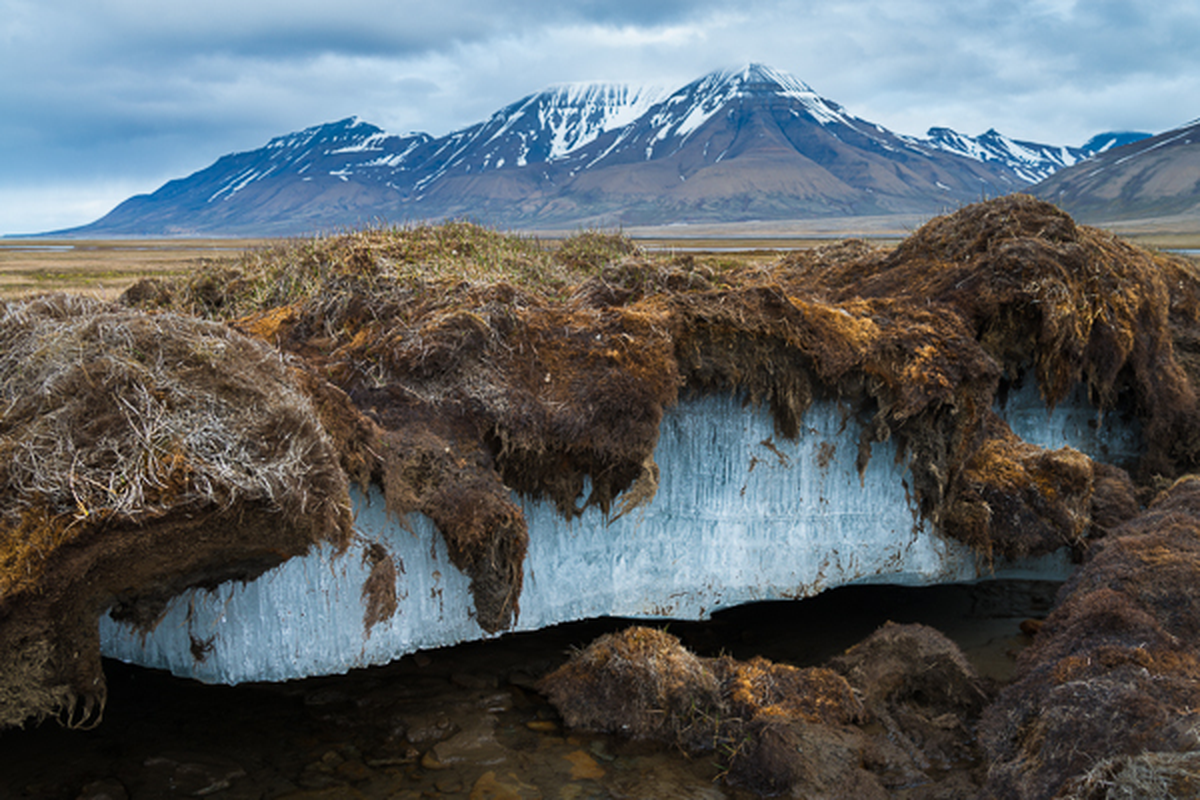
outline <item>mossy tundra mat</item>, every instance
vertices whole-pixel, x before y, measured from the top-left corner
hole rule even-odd
[[[910,466],[912,503],[925,521],[989,558],[1035,555],[1070,546],[1080,557],[1200,458],[1200,281],[1194,264],[1077,224],[1049,204],[1018,195],[969,206],[928,223],[891,250],[853,241],[791,254],[765,266],[705,267],[687,255],[648,255],[623,236],[582,232],[554,248],[462,223],[352,233],[263,249],[183,278],[142,280],[112,304],[58,295],[6,303],[0,312],[2,414],[0,440],[0,726],[55,714],[69,724],[94,724],[105,705],[95,620],[107,611],[150,628],[169,597],[186,588],[252,577],[322,541],[345,547],[353,535],[346,492],[351,483],[380,486],[393,515],[427,514],[445,539],[454,565],[470,577],[479,624],[503,631],[519,611],[528,528],[511,492],[549,500],[569,519],[590,505],[615,515],[653,499],[659,474],[653,456],[663,410],[686,393],[732,393],[771,410],[779,435],[802,437],[804,412],[817,399],[831,399],[868,422],[860,451],[865,461],[873,441],[895,440]],[[1083,384],[1098,413],[1122,411],[1139,417],[1145,448],[1136,463],[1105,465],[1070,449],[1048,451],[1021,441],[992,410],[998,390],[1029,375],[1052,406]],[[375,554],[380,587],[397,573],[384,552]],[[368,604],[387,616],[386,590]]]

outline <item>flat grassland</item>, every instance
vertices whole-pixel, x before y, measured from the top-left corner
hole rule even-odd
[[[214,261],[234,258],[244,250],[267,244],[266,240],[222,239],[65,240],[17,238],[0,240],[0,299],[57,291],[85,294],[105,299],[113,299],[135,282],[145,277],[182,275]]]
[[[0,239],[0,300],[50,292],[63,291],[112,300],[141,278],[181,276],[223,260],[233,266],[246,251],[269,245],[278,240],[220,239],[61,240],[23,239]],[[676,238],[640,240],[639,244],[651,255],[689,254],[700,261],[723,267],[775,261],[785,251],[827,244],[837,239],[806,239]],[[544,235],[539,238],[548,248],[557,246],[556,235]]]
[[[188,274],[204,265],[227,260],[231,265],[246,251],[269,245],[276,239],[162,239],[100,240],[0,238],[0,300],[63,290],[113,300],[136,281],[146,277],[168,277]],[[702,262],[725,267],[755,263],[770,264],[786,251],[823,246],[857,235],[848,231],[811,231],[804,235],[782,230],[738,231],[695,229],[681,235],[678,229],[665,228],[625,231],[651,255],[687,254]],[[1141,246],[1200,251],[1200,234],[1144,230],[1119,232]],[[895,247],[907,231],[874,229],[861,232],[876,247]],[[555,239],[567,234],[543,234],[539,237],[549,247],[555,246]]]

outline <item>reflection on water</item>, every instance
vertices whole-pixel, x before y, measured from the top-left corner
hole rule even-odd
[[[631,622],[604,618],[420,653],[383,667],[280,684],[208,686],[159,672],[106,661],[110,690],[106,717],[97,730],[71,733],[53,724],[0,734],[0,797],[120,799],[205,796],[219,798],[493,798],[746,798],[750,795],[716,782],[719,767],[703,758],[690,760],[671,749],[562,730],[553,708],[532,688],[536,678],[563,662],[570,650]],[[1017,627],[1022,619],[1046,614],[1057,586],[1045,582],[995,582],[973,586],[905,587],[842,587],[806,601],[762,603],[720,612],[707,622],[662,622],[691,649],[703,655],[762,656],[802,666],[818,664],[864,638],[885,621],[930,623],[955,639],[982,673],[1002,679],[1011,674],[1014,652],[1028,643]]]

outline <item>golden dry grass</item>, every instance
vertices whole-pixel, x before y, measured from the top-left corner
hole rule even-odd
[[[236,256],[244,250],[266,245],[266,240],[223,239],[74,240],[45,239],[0,239],[0,298],[8,299],[47,292],[64,291],[106,299],[113,299],[141,278],[178,276]]]
[[[9,299],[61,290],[111,301],[143,277],[180,277],[226,265],[246,267],[250,261],[320,249],[322,240],[206,239],[83,240],[53,239],[0,239],[0,299]],[[786,251],[810,249],[832,243],[831,239],[800,237],[778,237],[757,239],[722,238],[634,240],[653,259],[690,259],[715,271],[770,264]],[[548,252],[557,249],[563,240],[528,238],[529,243]],[[480,269],[476,259],[463,257],[461,265],[473,272]],[[368,248],[378,243],[362,232],[355,237]],[[476,274],[476,279],[504,276]],[[896,243],[891,240],[874,244],[885,245]]]

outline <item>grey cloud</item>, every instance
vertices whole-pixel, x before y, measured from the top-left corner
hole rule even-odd
[[[713,68],[757,60],[790,71],[851,112],[909,134],[943,123],[974,134],[990,126],[1020,137],[1073,145],[1103,129],[1125,127],[1161,130],[1200,115],[1190,104],[1200,93],[1200,7],[1191,0],[1169,0],[1152,5],[1122,0],[906,0],[752,0],[747,3],[628,0],[387,2],[383,0],[214,0],[187,4],[129,0],[0,0],[0,186],[34,177],[92,175],[106,177],[182,175],[229,151],[259,146],[271,136],[354,114],[394,131],[418,129],[437,135],[479,120],[527,93],[567,80],[612,79],[677,86]]]

